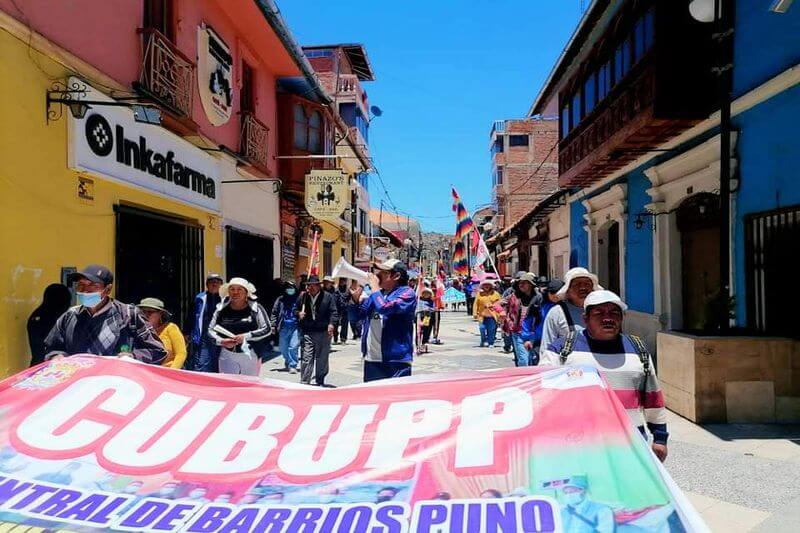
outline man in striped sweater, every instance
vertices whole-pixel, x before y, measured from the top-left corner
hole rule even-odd
[[[666,459],[668,433],[663,395],[650,357],[640,338],[622,333],[623,315],[628,306],[614,293],[607,290],[595,290],[587,296],[584,303],[585,330],[573,332],[552,342],[544,352],[541,364],[557,366],[566,365],[590,365],[600,370],[637,427],[645,435],[645,424],[653,437],[652,450],[662,462]]]

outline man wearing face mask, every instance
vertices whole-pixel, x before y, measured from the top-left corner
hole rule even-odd
[[[362,354],[364,358],[364,382],[411,375],[414,345],[413,337],[417,299],[415,292],[408,285],[408,272],[405,264],[396,259],[389,259],[383,263],[374,265],[369,284],[375,291],[359,305],[359,311],[364,320],[362,339]],[[362,288],[352,294],[353,303],[361,302]]]
[[[282,295],[278,297],[273,306],[271,320],[278,335],[280,350],[284,358],[286,370],[292,374],[297,374],[298,358],[298,352],[300,343],[297,318],[294,311],[298,296],[296,285],[291,281],[284,283],[284,290]]]
[[[67,281],[75,283],[79,305],[68,310],[60,317],[46,339],[45,344],[47,352],[45,358],[49,359],[84,353],[107,356],[127,355],[146,363],[160,364],[166,356],[166,352],[154,329],[143,315],[135,306],[118,302],[110,297],[113,281],[113,274],[108,268],[101,265],[89,265],[85,269],[70,276]]]
[[[616,526],[613,510],[609,506],[590,500],[587,495],[588,486],[587,475],[578,475],[554,483],[559,483],[558,491],[563,504],[561,512],[563,531],[576,532],[587,532],[614,531]]]

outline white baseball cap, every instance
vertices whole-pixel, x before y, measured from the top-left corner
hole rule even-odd
[[[602,289],[600,290],[596,290],[592,292],[585,298],[584,305],[585,310],[592,306],[607,303],[612,303],[617,305],[623,312],[627,310],[628,307],[617,294],[609,290]]]

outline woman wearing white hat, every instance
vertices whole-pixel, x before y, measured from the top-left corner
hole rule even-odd
[[[564,277],[564,286],[555,294],[560,300],[559,304],[552,308],[545,317],[542,334],[541,347],[549,346],[552,342],[559,338],[564,337],[571,331],[579,331],[585,328],[585,322],[583,316],[583,307],[585,299],[592,291],[602,289],[598,282],[597,276],[581,266],[568,270]]]
[[[256,300],[255,287],[244,278],[235,277],[220,288],[221,302],[216,310],[209,326],[209,334],[221,348],[219,360],[219,373],[252,375],[258,376],[260,368],[260,361],[251,343],[265,339],[270,333],[272,328],[267,312]]]

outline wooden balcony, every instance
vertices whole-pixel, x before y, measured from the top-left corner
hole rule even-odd
[[[267,169],[269,160],[268,154],[269,138],[269,128],[255,117],[251,112],[243,112],[241,116],[240,154],[253,163],[263,169]]]
[[[191,117],[194,74],[194,63],[161,33],[154,29],[149,28],[140,30],[143,37],[143,61],[140,82],[141,89],[150,96],[158,100],[171,110],[180,116]]]
[[[599,180],[624,167],[648,150],[656,149],[665,142],[699,122],[697,118],[674,118],[658,115],[658,99],[662,97],[666,87],[658,87],[654,64],[650,64],[629,82],[619,87],[559,143],[559,186],[564,187],[584,186]]]

